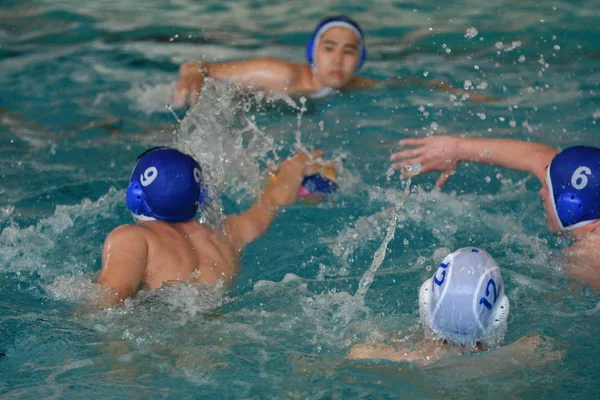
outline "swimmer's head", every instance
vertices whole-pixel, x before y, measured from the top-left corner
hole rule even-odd
[[[440,265],[434,276],[422,284],[419,295],[419,309],[422,321],[436,336],[453,344],[466,345],[474,345],[478,342],[488,343],[502,340],[505,332],[510,303],[504,293],[504,283],[498,266],[488,253],[478,248],[463,248],[448,255]]]
[[[362,67],[366,60],[366,50],[363,33],[357,22],[345,16],[336,16],[325,19],[318,24],[306,47],[307,58],[321,84],[327,87],[340,88],[347,84],[358,69]]]
[[[171,222],[182,222],[192,220],[196,215],[199,206],[206,201],[201,168],[192,157],[172,148],[164,147],[158,147],[148,150],[140,155],[134,168],[127,191],[126,198],[127,206],[137,220],[157,220]]]
[[[551,230],[571,230],[591,223],[600,220],[600,148],[584,146],[574,146],[564,150],[553,158],[547,169],[546,183],[548,187],[548,196],[550,200],[552,209],[556,218],[549,218],[548,225]],[[558,226],[554,227],[555,222]]]

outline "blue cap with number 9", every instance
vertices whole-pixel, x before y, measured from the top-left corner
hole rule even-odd
[[[562,230],[570,230],[600,219],[600,148],[585,146],[574,146],[564,150],[553,158],[547,169],[547,182],[554,210]]]
[[[502,339],[506,330],[506,326],[510,303],[504,293],[504,283],[498,266],[492,257],[483,250],[471,247],[460,249],[446,256],[433,277],[425,282],[421,287],[419,295],[419,308],[422,321],[440,338],[454,344],[469,345],[493,336]]]
[[[203,183],[201,167],[192,157],[172,148],[164,147],[156,147],[145,152],[140,155],[134,168],[127,191],[126,198],[127,206],[137,220],[158,220],[170,222],[179,222],[188,221],[194,218],[200,205],[205,201],[205,191]]]

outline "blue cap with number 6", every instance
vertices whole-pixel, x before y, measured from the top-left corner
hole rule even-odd
[[[478,248],[469,247],[460,249],[446,256],[433,277],[425,282],[421,287],[419,295],[419,309],[422,321],[436,336],[453,344],[472,345],[492,337],[499,341],[504,337],[509,309],[509,302],[504,293],[504,283],[498,265],[488,253]]]
[[[134,168],[126,194],[126,203],[135,218],[139,220],[157,220],[171,222],[182,222],[191,220],[195,217],[199,207],[206,200],[205,191],[203,183],[201,167],[192,157],[172,148],[164,147],[157,147],[148,150],[140,155]]]
[[[585,146],[574,146],[564,150],[553,158],[547,169],[547,183],[554,210],[561,230],[570,230],[600,219],[600,148]]]

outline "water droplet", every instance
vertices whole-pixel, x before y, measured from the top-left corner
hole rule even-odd
[[[477,36],[478,35],[478,31],[475,27],[471,27],[467,29],[465,34],[464,36],[469,39],[471,39]]]

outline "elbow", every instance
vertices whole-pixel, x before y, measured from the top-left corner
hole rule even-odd
[[[552,147],[545,145],[541,145],[540,146],[531,159],[534,164],[530,167],[531,172],[535,174],[542,183],[545,179],[546,173],[546,169],[552,160],[557,154],[557,150]]]

